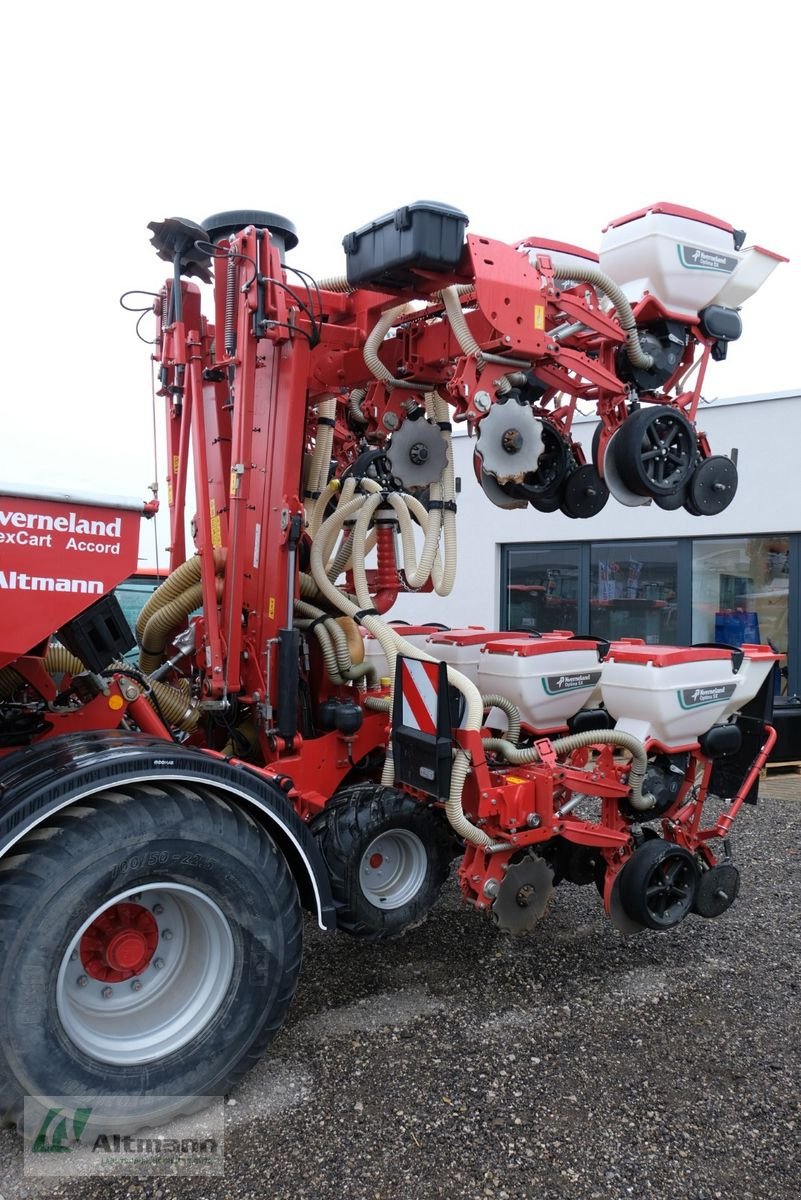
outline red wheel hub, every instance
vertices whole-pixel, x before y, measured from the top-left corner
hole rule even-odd
[[[159,932],[156,920],[146,908],[137,903],[121,902],[105,910],[84,933],[80,942],[80,958],[86,972],[91,978],[108,983],[122,982],[139,974],[149,965],[158,944]]]
[[[383,855],[375,851],[369,858],[369,866],[373,869],[378,869],[382,864],[384,860]]]

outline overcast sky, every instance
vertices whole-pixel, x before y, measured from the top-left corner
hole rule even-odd
[[[799,387],[798,44],[784,6],[774,3],[572,3],[436,2],[260,4],[181,3],[77,4],[58,7],[29,5],[3,17],[4,207],[3,331],[6,352],[0,478],[144,495],[153,475],[149,354],[117,300],[129,288],[157,289],[166,270],[149,245],[148,221],[180,214],[198,221],[221,208],[252,207],[282,212],[296,222],[301,242],[289,261],[318,275],[343,271],[342,235],[386,211],[422,197],[453,203],[470,215],[470,230],[508,241],[533,233],[594,248],[607,221],[658,199],[709,211],[748,232],[747,244],[754,242],[791,257],[743,308],[744,338],[707,374],[707,398]]]

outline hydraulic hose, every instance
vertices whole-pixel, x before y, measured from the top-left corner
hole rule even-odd
[[[655,805],[655,797],[641,790],[647,767],[647,755],[641,742],[631,734],[617,730],[590,730],[583,733],[571,735],[551,742],[555,754],[566,754],[598,744],[608,744],[620,746],[633,754],[628,781],[631,792],[629,799],[632,806],[639,811],[647,811]],[[484,749],[499,751],[512,765],[523,765],[537,761],[540,755],[535,747],[520,749],[506,739],[484,739]]]
[[[653,357],[642,349],[634,315],[629,301],[620,286],[598,268],[590,266],[578,266],[573,262],[568,262],[557,257],[552,260],[554,275],[558,280],[572,280],[586,282],[602,291],[609,299],[616,311],[622,328],[626,334],[626,349],[629,359],[633,365],[648,370],[653,366]]]

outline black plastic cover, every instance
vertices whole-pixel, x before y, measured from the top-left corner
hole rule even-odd
[[[738,340],[742,332],[742,320],[737,310],[720,305],[711,305],[703,309],[699,315],[703,331],[710,337],[727,342]]]
[[[417,270],[446,273],[454,270],[460,263],[468,217],[459,209],[435,201],[417,201],[380,217],[343,238],[348,282],[354,286],[365,286],[391,291],[415,286]]]
[[[110,595],[99,600],[58,630],[58,640],[90,670],[96,672],[102,671],[114,661],[123,657],[137,643],[117,598]]]

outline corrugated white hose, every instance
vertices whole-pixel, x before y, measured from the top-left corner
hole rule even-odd
[[[439,520],[427,512],[422,504],[413,497],[391,492],[385,499],[396,514],[400,530],[403,558],[403,568],[408,586],[413,589],[421,587],[430,576],[435,577],[441,582],[442,568],[438,553],[439,533]],[[419,564],[417,560],[417,551],[412,520],[410,510],[414,511],[424,531],[424,543]]]
[[[356,481],[349,477],[343,484],[333,478],[314,505],[309,525],[309,530],[312,537],[316,535],[325,517],[325,512],[332,497],[338,492],[340,493],[338,503],[347,502],[352,498],[356,487]]]
[[[332,641],[328,630],[322,624],[314,625],[313,631],[318,640],[328,676],[333,683],[341,685],[347,682],[340,671]],[[311,619],[296,617],[295,626],[300,630],[306,632],[312,624]],[[298,610],[296,601],[295,611],[297,615]]]
[[[617,730],[592,730],[552,741],[551,745],[556,754],[565,754],[597,744],[609,744],[621,746],[633,755],[628,781],[631,791],[630,804],[639,811],[647,811],[654,807],[655,799],[652,795],[642,792],[642,786],[647,767],[647,755],[641,742],[631,734]],[[505,739],[484,739],[484,749],[499,751],[512,765],[523,765],[539,760],[539,755],[535,747],[520,749]]]
[[[361,408],[361,404],[367,393],[366,389],[361,388],[357,388],[350,393],[349,400],[349,409],[352,416],[359,424],[367,424],[368,420],[364,415]]]
[[[378,356],[378,351],[393,323],[401,316],[416,309],[413,304],[407,303],[387,310],[383,313],[366,339],[363,351],[364,361],[368,369],[375,378],[382,382],[402,387],[410,386],[404,381],[396,380],[389,369],[383,364]]]
[[[353,573],[357,604],[349,600],[328,580],[323,564],[321,539],[316,539],[311,550],[311,573],[320,593],[346,615],[355,617],[361,613],[360,621],[380,644],[389,665],[393,695],[396,658],[398,654],[426,661],[438,661],[407,642],[376,616],[367,614],[363,610],[371,606],[363,555],[359,553],[359,541],[364,535],[375,510],[383,501],[381,494],[370,494],[360,509],[353,535],[354,547]],[[489,850],[508,849],[507,843],[494,843],[486,834],[471,823],[464,814],[461,797],[465,779],[470,768],[470,758],[462,749],[457,749],[452,766],[450,795],[445,805],[446,816],[454,831],[465,840]],[[472,730],[480,730],[483,718],[483,706],[479,690],[464,676],[448,665],[447,676],[449,683],[458,689],[465,698],[467,711],[462,727]],[[391,757],[388,753],[384,776],[391,782],[393,777]],[[356,501],[347,506],[352,512]]]
[[[296,599],[294,606],[295,613],[304,618],[320,621],[314,628],[314,633],[318,636],[330,676],[337,683],[345,683],[359,680],[370,674],[376,677],[376,669],[368,663],[353,664],[345,633],[332,614],[325,622],[318,619],[329,616],[320,609],[305,601]],[[330,647],[332,657],[330,661],[325,648]]]
[[[400,529],[403,560],[402,565],[409,587],[420,588],[432,576],[435,588],[442,583],[443,572],[438,550],[440,523],[438,514],[430,512],[414,497],[406,493],[391,493],[384,499],[395,511]],[[416,518],[424,536],[423,559],[418,567],[416,544],[411,516]],[[368,493],[375,494],[382,492],[380,485],[374,480],[364,479],[361,484]],[[424,569],[426,557],[431,558],[431,565]],[[365,544],[365,554],[372,546]]]
[[[322,423],[318,425],[315,448],[312,460],[309,482],[309,491],[320,494],[327,485],[334,437],[334,427],[326,422],[335,420],[336,412],[336,398],[330,395],[318,403],[318,417],[322,419]]]
[[[626,349],[629,359],[634,365],[647,370],[653,366],[653,357],[645,352],[642,348],[631,305],[622,289],[608,276],[596,267],[577,267],[574,262],[568,262],[557,257],[551,261],[556,279],[586,282],[599,289],[608,297],[616,311],[622,328],[626,334]]]
[[[321,492],[319,497],[313,504],[308,515],[308,529],[310,536],[314,537],[324,517],[327,506],[332,499],[340,490],[340,482],[336,479],[331,479]]]
[[[457,561],[457,546],[456,513],[454,509],[442,509],[443,543],[443,574],[440,586],[435,585],[436,594],[444,596],[451,593],[455,580]],[[441,494],[440,498],[446,503],[456,503],[455,476],[451,431],[447,429],[441,430],[446,449],[446,463],[440,479]],[[432,418],[438,423],[449,423],[450,414],[448,404],[437,392],[431,394]]]
[[[496,707],[504,712],[508,720],[508,727],[504,741],[516,744],[519,739],[521,724],[521,714],[519,709],[512,701],[505,697],[497,694],[487,694],[481,696],[485,711]]]
[[[322,291],[351,294],[357,289],[348,282],[347,277],[341,276],[323,278],[316,281],[318,288]]]
[[[455,284],[442,290],[441,295],[446,312],[454,334],[459,345],[465,354],[475,357],[476,362],[479,367],[483,367],[486,361],[479,345],[471,333],[462,308],[459,289]]]

